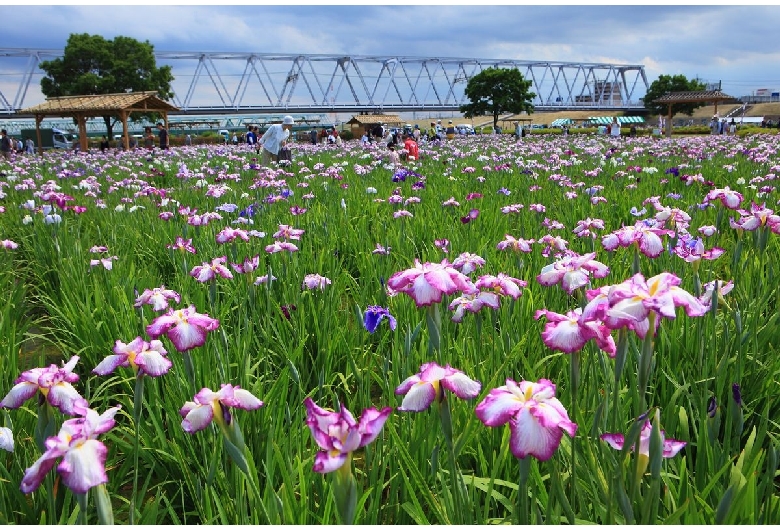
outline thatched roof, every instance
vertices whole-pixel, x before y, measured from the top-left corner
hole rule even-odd
[[[388,124],[396,125],[404,123],[398,115],[380,114],[376,114],[374,115],[356,115],[350,120],[347,123],[351,125],[365,125]]]
[[[719,90],[711,90],[707,91],[693,91],[671,92],[654,100],[653,103],[663,103],[667,104],[676,103],[685,103],[712,102],[732,100],[736,98],[723,93]]]
[[[49,98],[46,102],[20,110],[18,114],[70,116],[79,115],[89,115],[96,116],[108,113],[117,113],[121,111],[132,112],[166,112],[179,110],[178,108],[159,98],[154,90],[144,92],[138,92],[96,95],[68,96],[53,98]]]

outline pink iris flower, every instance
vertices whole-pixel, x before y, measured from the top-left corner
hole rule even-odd
[[[526,281],[511,277],[503,273],[497,275],[484,275],[479,278],[474,286],[477,288],[492,291],[498,295],[504,296],[508,296],[516,300],[522,295],[521,288],[528,286]]]
[[[449,365],[442,367],[433,362],[423,364],[420,368],[420,372],[407,378],[395,390],[395,395],[405,395],[402,403],[398,410],[405,411],[419,412],[428,409],[434,401],[441,402],[445,399],[444,389],[448,390],[461,399],[472,399],[478,396],[481,389],[481,383],[470,378],[461,371],[453,368]]]
[[[651,312],[670,319],[675,319],[675,308],[682,305],[689,317],[701,316],[706,313],[706,307],[695,297],[679,287],[681,280],[673,274],[665,272],[646,280],[640,273],[620,284],[588,292],[589,303],[582,313],[603,315],[603,321],[611,330],[626,326],[635,331],[642,339],[649,330],[649,321],[648,317]],[[661,319],[655,319],[655,333]]]
[[[765,204],[760,206],[754,202],[751,206],[750,212],[741,209],[737,212],[741,214],[740,220],[735,221],[730,217],[730,226],[735,229],[739,229],[753,231],[764,226],[769,226],[773,232],[778,232],[780,225],[780,215],[775,214],[772,209],[766,208]]]
[[[181,237],[177,237],[175,243],[171,245],[167,245],[167,248],[182,251],[184,251],[195,254],[196,250],[192,245],[192,239],[188,239],[186,240]]]
[[[36,368],[23,372],[15,381],[15,385],[3,399],[0,403],[0,407],[12,409],[18,408],[26,401],[34,396],[39,390],[50,405],[59,409],[63,414],[76,415],[88,407],[88,403],[76,390],[72,385],[80,377],[72,371],[79,359],[78,355],[73,357],[60,368],[53,364],[46,368]]]
[[[735,210],[739,208],[739,206],[743,199],[743,196],[739,192],[732,190],[727,186],[722,189],[711,189],[706,196],[705,201],[711,201],[720,200],[724,207]]]
[[[570,294],[577,290],[590,284],[590,274],[595,278],[603,278],[607,276],[610,268],[595,259],[597,253],[593,252],[580,256],[568,256],[544,267],[536,279],[538,283],[544,286],[551,286],[560,283],[563,289]]]
[[[659,222],[661,226],[668,226],[671,228],[687,229],[690,224],[691,219],[690,215],[686,212],[677,208],[667,207],[664,206],[659,203],[654,203],[653,205],[656,209],[658,213],[655,215],[655,219]]]
[[[19,245],[15,242],[11,240],[3,240],[1,241],[0,242],[0,246],[1,246],[5,249],[9,250],[13,250],[17,249]]]
[[[550,459],[558,448],[564,432],[573,438],[578,426],[569,420],[567,411],[555,396],[556,386],[548,380],[542,379],[535,383],[528,381],[517,382],[507,378],[506,385],[492,390],[476,408],[476,416],[488,427],[496,427],[509,423],[510,431],[510,450],[516,458],[523,459],[530,455],[542,461]]]
[[[279,230],[273,234],[274,239],[296,240],[300,240],[300,236],[306,231],[302,229],[296,229],[284,224],[279,224]]]
[[[703,259],[706,260],[712,260],[716,259],[725,253],[725,249],[718,247],[714,247],[710,249],[705,249],[703,242],[701,238],[694,238],[690,236],[679,237],[677,244],[672,250],[675,254],[689,263],[693,263],[698,262]]]
[[[203,283],[211,281],[215,279],[217,275],[227,279],[232,279],[233,275],[225,265],[227,258],[223,256],[212,259],[211,263],[203,262],[202,265],[193,267],[190,273],[197,281]]]
[[[665,438],[664,431],[661,431],[662,444],[663,450],[662,456],[665,458],[670,458],[676,455],[686,444],[686,442]],[[649,457],[650,440],[652,429],[651,423],[648,420],[644,425],[640,433],[639,450],[639,454]],[[599,438],[618,450],[622,450],[624,445],[624,435],[619,433],[605,433]],[[633,446],[631,450],[636,450]]]
[[[216,241],[221,244],[234,241],[237,238],[243,239],[245,241],[249,241],[249,237],[248,233],[244,230],[240,229],[235,229],[231,227],[226,227],[216,235]]]
[[[245,258],[242,264],[235,263],[231,263],[231,267],[232,267],[234,271],[240,274],[247,274],[252,272],[256,270],[259,266],[259,255],[256,255],[250,258],[249,257]]]
[[[452,322],[460,323],[465,315],[465,311],[476,313],[480,311],[482,307],[487,306],[495,310],[500,307],[499,297],[495,292],[479,291],[480,292],[469,294],[464,294],[456,298],[448,305],[448,309],[454,312],[452,318]]]
[[[605,226],[603,220],[599,219],[592,219],[588,217],[584,220],[577,221],[577,226],[572,231],[576,237],[590,237],[594,239],[597,237],[596,230],[604,230]]]
[[[717,292],[718,302],[721,304],[725,303],[724,297],[732,291],[734,287],[733,280],[728,282],[718,281],[711,281],[702,285],[702,294],[699,298],[699,300],[706,308],[708,312],[711,307],[713,292],[714,294],[717,284]]]
[[[113,261],[119,258],[116,256],[112,256],[106,258],[94,259],[90,260],[90,267],[95,267],[93,266],[101,265],[107,270],[112,270],[113,266]]]
[[[326,286],[332,284],[331,280],[326,277],[322,276],[318,274],[307,274],[304,278],[302,289],[306,289],[311,290],[318,289],[324,291]]]
[[[190,434],[197,432],[206,428],[212,421],[216,421],[220,427],[229,426],[233,420],[228,408],[239,408],[245,410],[257,410],[265,404],[248,391],[229,384],[222,384],[219,391],[215,392],[208,388],[204,388],[195,395],[192,401],[185,402],[179,413],[183,419],[181,424],[184,431]]]
[[[452,266],[466,275],[485,265],[485,260],[481,257],[477,255],[466,252],[464,252],[453,261]]]
[[[275,241],[274,243],[265,247],[265,251],[269,253],[276,253],[284,251],[295,252],[298,250],[298,247],[291,243]]]
[[[113,417],[122,408],[118,406],[108,410],[100,415],[94,410],[85,408],[79,413],[84,417],[65,420],[57,436],[49,437],[45,442],[46,451],[32,466],[26,469],[21,484],[21,491],[26,494],[32,493],[40,486],[46,475],[54,466],[57,460],[62,458],[57,470],[66,486],[76,494],[83,494],[93,487],[108,482],[105,467],[107,448],[103,443],[97,440],[97,436],[110,430],[115,424]]]
[[[169,306],[168,300],[173,300],[178,303],[180,302],[180,295],[175,291],[167,289],[163,286],[155,288],[151,290],[147,289],[136,299],[134,307],[140,307],[146,304],[152,305],[153,311],[161,311],[167,309]]]
[[[322,450],[317,453],[312,470],[319,473],[329,473],[337,470],[349,462],[351,453],[375,440],[381,431],[392,410],[389,406],[379,410],[372,408],[365,409],[360,419],[356,421],[351,412],[342,403],[340,412],[333,412],[321,408],[310,398],[305,398],[304,404],[307,410],[307,417],[306,422],[316,443]]]
[[[458,271],[445,259],[440,263],[422,263],[415,258],[415,267],[394,273],[388,280],[387,284],[389,288],[396,292],[406,293],[413,299],[418,307],[427,306],[441,302],[443,294],[449,295],[459,291],[469,294],[475,293],[477,289],[469,278]]]
[[[611,251],[615,250],[618,246],[627,247],[636,244],[641,252],[648,257],[655,258],[659,256],[665,250],[661,236],[665,235],[670,236],[675,236],[674,230],[669,230],[649,225],[646,221],[639,221],[633,226],[625,226],[610,234],[605,235],[602,239],[602,245],[606,250]]]
[[[616,357],[616,345],[610,333],[612,331],[599,320],[589,319],[583,315],[582,310],[578,308],[568,312],[564,315],[543,309],[536,311],[534,318],[538,320],[542,315],[548,320],[542,333],[542,339],[545,345],[553,350],[561,351],[568,354],[581,350],[587,341],[594,339],[598,347],[611,357]]]
[[[506,233],[505,239],[497,244],[497,250],[512,250],[516,252],[520,251],[526,253],[531,253],[531,244],[535,243],[534,239],[527,240],[520,238],[516,238]]]
[[[382,246],[380,243],[376,243],[375,246],[375,250],[372,251],[372,254],[388,255],[389,254],[392,247],[389,246],[387,247]]]
[[[156,339],[164,334],[169,338],[179,352],[184,352],[203,345],[206,340],[207,332],[219,328],[219,320],[211,318],[206,314],[198,314],[193,305],[187,308],[176,310],[170,310],[164,315],[157,317],[146,329],[147,333],[151,338]]]
[[[153,340],[149,342],[144,341],[140,336],[127,344],[117,339],[113,350],[115,355],[109,355],[92,370],[97,375],[107,375],[113,372],[119,367],[132,367],[134,371],[154,377],[161,376],[168,372],[172,365],[171,361],[166,357],[167,353],[160,340]]]

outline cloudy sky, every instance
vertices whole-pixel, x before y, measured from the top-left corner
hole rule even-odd
[[[192,51],[426,56],[582,62],[603,62],[644,65],[649,84],[662,74],[682,74],[712,82],[722,81],[724,92],[738,97],[762,88],[780,90],[780,48],[773,43],[780,25],[780,6],[591,6],[585,5],[551,6],[507,5],[502,6],[380,5],[211,6],[207,5],[59,6],[28,5],[10,6],[4,3],[0,48],[63,48],[70,33],[100,34],[109,39],[121,35],[151,41],[157,51]],[[10,74],[2,73],[0,91],[7,92]],[[0,72],[8,69],[0,56]],[[37,104],[32,94],[24,103]]]

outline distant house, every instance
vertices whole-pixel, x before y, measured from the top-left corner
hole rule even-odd
[[[378,125],[384,125],[390,128],[403,126],[404,122],[398,115],[384,114],[361,114],[354,116],[350,121],[346,122],[349,126],[354,137],[359,139],[366,130],[371,130]]]

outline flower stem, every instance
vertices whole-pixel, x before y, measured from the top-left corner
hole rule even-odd
[[[87,522],[88,496],[88,492],[81,494],[75,494],[79,505],[79,513],[77,519],[77,524],[83,525],[87,525]]]
[[[611,428],[613,431],[618,429],[620,424],[620,409],[619,405],[620,387],[620,383],[625,363],[628,346],[628,333],[627,328],[623,327],[618,331],[618,340],[616,350],[614,373],[614,379],[613,396],[611,404],[613,412]]]
[[[108,492],[105,484],[101,484],[96,487],[95,501],[97,509],[98,520],[101,525],[114,525],[114,521],[113,510]]]
[[[441,341],[441,317],[438,304],[433,304],[428,307],[427,316],[427,322],[429,334],[429,339],[428,356],[433,358],[434,352],[438,353],[438,359],[440,364],[443,363],[441,349],[440,345]]]
[[[356,483],[351,471],[351,453],[343,466],[334,473],[333,492],[336,505],[342,524],[349,525],[353,525],[355,515],[357,496]]]
[[[528,480],[530,472],[531,458],[527,456],[528,457],[519,459],[520,469],[518,488],[518,519],[517,523],[520,525],[526,525],[530,524],[528,494]]]
[[[143,373],[138,373],[136,379],[134,398],[133,414],[135,434],[134,439],[134,471],[133,486],[129,516],[129,525],[135,525],[136,500],[138,480],[139,441],[140,435],[140,420],[143,404],[144,382]]]
[[[578,419],[578,396],[580,377],[580,361],[581,351],[575,351],[570,354],[570,377],[572,397],[572,405],[570,411],[571,421],[575,423]],[[576,454],[576,436],[571,439],[571,494],[570,505],[572,510],[576,511]],[[574,520],[569,522],[574,525]]]
[[[185,374],[194,392],[196,394],[198,390],[196,386],[194,367],[192,359],[189,352],[183,352],[182,355],[184,364]]]
[[[646,391],[649,380],[652,362],[653,346],[653,342],[655,331],[656,313],[651,311],[648,316],[649,323],[647,333],[644,340],[640,357],[638,371],[638,381],[640,402],[640,406],[636,413],[637,418],[647,410],[647,402]]]

